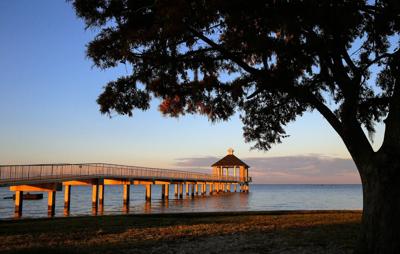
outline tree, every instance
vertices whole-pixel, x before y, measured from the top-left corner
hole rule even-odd
[[[95,66],[106,69],[121,64],[132,66],[132,74],[120,78],[107,84],[98,100],[102,114],[114,112],[131,116],[133,108],[147,110],[152,96],[162,99],[159,109],[163,114],[175,117],[185,114],[203,114],[213,121],[226,120],[237,111],[241,112],[244,125],[244,137],[247,142],[255,142],[255,148],[266,150],[286,137],[284,126],[306,111],[318,111],[331,125],[343,141],[354,161],[360,174],[363,188],[363,213],[361,231],[357,253],[397,253],[400,247],[400,70],[399,32],[400,28],[400,3],[395,0],[379,0],[373,1],[349,0],[288,1],[272,0],[268,1],[218,0],[209,1],[157,0],[73,0],[73,5],[78,16],[84,20],[88,28],[98,29],[98,35],[87,45],[87,54],[94,62]],[[375,123],[385,122],[385,133],[383,143],[379,150],[374,151],[369,140],[374,132]]]

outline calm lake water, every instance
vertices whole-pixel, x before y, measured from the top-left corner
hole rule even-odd
[[[226,193],[218,195],[195,196],[194,198],[187,196],[180,200],[174,197],[173,188],[170,188],[170,199],[166,201],[161,200],[161,186],[152,186],[152,202],[145,202],[145,190],[143,186],[136,185],[131,187],[131,200],[128,212],[122,208],[122,186],[105,186],[105,196],[103,214],[118,214],[127,213],[131,214],[152,213],[171,213],[225,211],[262,211],[285,210],[299,210],[362,209],[362,190],[361,185],[275,185],[253,184],[250,188],[250,193]],[[69,216],[92,215],[91,200],[91,187],[81,186],[72,186],[71,195],[71,208]],[[22,217],[47,217],[47,193],[42,200],[24,200]],[[0,188],[0,219],[14,218],[14,204],[12,199],[3,199],[14,194],[6,188]],[[56,203],[56,217],[64,217],[63,198],[63,192],[57,192]]]

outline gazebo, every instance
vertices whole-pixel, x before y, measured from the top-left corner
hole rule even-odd
[[[224,157],[218,161],[212,164],[212,174],[215,175],[224,177],[227,176],[239,177],[240,185],[240,190],[245,192],[249,191],[248,184],[251,180],[248,174],[248,170],[250,166],[245,163],[234,155],[234,150],[231,148],[228,149],[228,154]],[[236,192],[236,187],[235,190]]]

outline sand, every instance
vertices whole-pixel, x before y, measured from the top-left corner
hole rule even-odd
[[[0,222],[0,253],[156,253],[277,253],[351,253],[356,241],[361,217],[361,211],[296,211],[290,212],[278,211],[276,212],[209,213],[134,215],[129,215],[40,219],[28,219]]]

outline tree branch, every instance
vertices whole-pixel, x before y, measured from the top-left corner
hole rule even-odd
[[[261,88],[257,88],[252,94],[246,97],[247,100],[248,98],[248,100],[253,98],[265,89]]]
[[[359,84],[361,77],[361,73],[362,73],[360,68],[356,66],[351,58],[348,53],[346,49],[343,46],[342,51],[342,53],[343,57],[347,64],[351,69],[354,75],[357,80],[355,82],[359,81],[358,82]]]
[[[366,99],[359,104],[359,108],[364,108],[368,109],[370,106],[377,105],[377,104],[380,105],[384,106],[389,104],[390,100],[390,98],[388,97],[373,97],[375,98],[370,98]]]
[[[387,58],[393,57],[395,55],[400,51],[400,49],[397,50],[392,53],[385,53],[379,56],[378,56],[373,60],[368,63],[362,70],[362,72],[366,71],[368,68],[382,60],[382,59]]]
[[[260,70],[257,69],[252,67],[247,64],[239,57],[230,52],[224,48],[207,37],[203,34],[199,32],[195,29],[193,27],[189,26],[188,28],[194,36],[198,37],[199,38],[228,58],[237,64],[246,71],[254,75],[259,76],[260,76]]]
[[[342,139],[344,138],[343,135],[343,129],[342,124],[340,121],[332,111],[319,99],[311,92],[307,89],[303,87],[292,87],[291,92],[295,94],[299,97],[306,103],[310,104],[315,107],[318,111],[329,123],[335,130]]]

